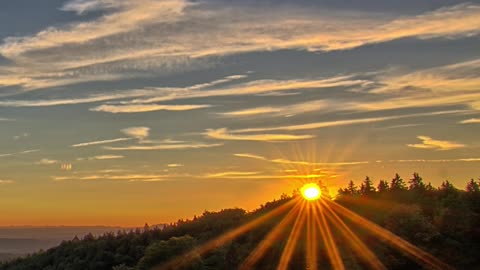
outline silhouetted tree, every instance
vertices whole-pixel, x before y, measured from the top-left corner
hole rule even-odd
[[[421,192],[425,191],[425,185],[422,178],[418,173],[413,173],[413,178],[409,180],[409,190],[411,190],[417,192]]]
[[[378,185],[377,188],[377,189],[379,193],[383,193],[389,191],[389,186],[388,182],[384,180],[380,180]]]
[[[360,190],[360,194],[366,196],[368,196],[376,192],[375,188],[373,186],[372,182],[368,176],[366,176],[366,177],[362,184],[361,185]]]
[[[478,183],[472,178],[468,183],[466,187],[466,191],[470,193],[479,193],[480,191],[480,187],[479,183]]]
[[[354,196],[359,194],[359,191],[354,182],[352,180],[348,183],[347,190],[348,191],[350,195]]]
[[[400,176],[397,172],[392,180],[391,179],[390,190],[395,192],[398,191],[402,191],[406,190],[406,186],[404,181]]]
[[[430,191],[431,193],[431,191],[435,191],[435,189],[431,183],[430,181],[425,187],[426,191]]]

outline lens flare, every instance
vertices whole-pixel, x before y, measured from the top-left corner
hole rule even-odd
[[[310,184],[305,184],[300,190],[303,197],[307,200],[311,201],[319,199],[321,196],[321,192],[320,188],[317,184],[313,183],[308,183]]]

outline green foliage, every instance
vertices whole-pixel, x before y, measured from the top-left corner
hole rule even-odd
[[[163,240],[150,244],[145,251],[145,255],[142,257],[137,266],[137,270],[147,270],[163,262],[165,262],[172,258],[179,256],[187,252],[195,247],[196,242],[194,238],[190,236],[186,235],[186,236],[177,237],[173,237],[168,240]],[[197,270],[202,269],[202,264],[200,256],[195,256],[190,262],[188,267],[182,269]],[[190,257],[187,259],[192,259]]]

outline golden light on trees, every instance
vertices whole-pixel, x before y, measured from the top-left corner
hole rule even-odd
[[[238,237],[273,219],[281,217],[280,221],[271,229],[239,266],[240,270],[254,269],[261,259],[273,249],[273,243],[280,241],[286,241],[275,269],[280,270],[290,270],[294,252],[301,243],[305,244],[305,262],[308,269],[319,270],[321,264],[327,263],[335,270],[347,270],[338,245],[340,240],[346,244],[345,248],[350,249],[357,254],[358,258],[368,269],[383,270],[387,269],[380,259],[358,235],[355,228],[360,228],[377,239],[415,261],[427,269],[443,270],[454,269],[427,252],[365,218],[349,210],[325,196],[321,198],[321,191],[318,185],[306,184],[302,196],[298,196],[288,199],[282,204],[258,217],[218,236],[173,259],[153,268],[155,270],[168,270],[179,269],[188,265],[197,258],[206,254],[228,243]],[[319,256],[320,244],[324,247],[329,262],[321,261]]]
[[[168,270],[179,269],[188,265],[196,258],[203,256],[227,244],[235,239],[275,220],[275,225],[270,229],[240,264],[239,270],[256,269],[264,257],[268,256],[274,250],[280,247],[277,265],[271,269],[282,270],[292,269],[296,250],[304,250],[305,269],[316,270],[326,267],[335,270],[346,270],[348,266],[343,264],[350,259],[345,257],[345,249],[356,254],[356,259],[368,269],[383,270],[387,268],[368,243],[364,242],[363,234],[367,234],[381,243],[394,249],[427,269],[444,270],[453,268],[427,252],[388,230],[342,206],[330,197],[326,183],[332,176],[337,174],[337,167],[353,163],[343,162],[336,162],[332,163],[316,161],[315,156],[305,157],[300,150],[293,158],[287,156],[274,161],[284,166],[283,170],[291,177],[292,188],[297,191],[290,197],[284,198],[282,203],[268,211],[220,235],[205,242],[191,250],[157,266],[153,270]],[[326,256],[322,256],[320,252],[325,252]]]

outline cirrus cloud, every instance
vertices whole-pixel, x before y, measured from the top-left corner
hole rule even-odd
[[[253,134],[247,135],[233,134],[229,132],[225,127],[220,129],[207,129],[205,133],[204,133],[206,137],[211,138],[222,140],[252,141],[277,142],[281,142],[297,140],[301,140],[310,139],[315,136],[309,135],[303,135],[281,134]]]
[[[407,144],[408,147],[423,149],[429,149],[445,151],[446,150],[450,150],[467,147],[466,146],[466,145],[455,142],[449,141],[432,139],[431,137],[425,136],[417,136],[418,139],[422,141],[422,143],[420,144]]]
[[[369,44],[380,43],[403,38],[456,38],[478,35],[480,27],[480,6],[475,4],[461,4],[443,8],[413,16],[375,16],[362,12],[347,12],[339,10],[312,7],[272,5],[267,9],[253,5],[237,5],[233,7],[225,4],[211,5],[205,2],[192,2],[185,0],[168,0],[164,1],[146,0],[92,0],[88,1],[70,1],[64,5],[63,10],[73,11],[79,14],[98,9],[105,11],[105,15],[86,21],[48,28],[30,36],[6,38],[0,46],[0,54],[11,60],[12,64],[0,72],[0,86],[19,86],[25,89],[35,89],[100,80],[119,80],[128,75],[140,77],[145,75],[145,71],[156,73],[181,71],[203,65],[202,59],[248,52],[296,49],[315,51],[347,50]]]

